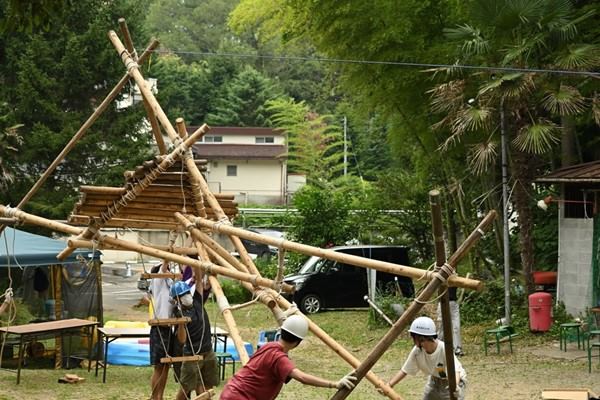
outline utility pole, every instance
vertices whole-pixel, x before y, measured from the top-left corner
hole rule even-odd
[[[347,120],[346,116],[344,116],[343,121],[344,145],[343,159],[344,171],[344,176],[348,175],[347,174]]]
[[[508,201],[508,165],[506,132],[504,106],[504,98],[502,98],[500,104],[501,146],[502,180],[503,219],[503,247],[504,265],[505,297],[505,320],[504,325],[511,325],[510,289],[510,253],[509,234]]]

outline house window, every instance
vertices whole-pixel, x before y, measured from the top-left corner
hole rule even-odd
[[[272,136],[268,136],[264,137],[256,137],[255,139],[255,143],[257,144],[274,143],[274,137]]]
[[[223,137],[221,136],[205,136],[204,138],[204,142],[209,143],[222,143],[223,141]]]
[[[237,165],[227,165],[227,176],[237,176]]]

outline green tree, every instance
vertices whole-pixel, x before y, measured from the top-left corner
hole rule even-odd
[[[205,122],[208,113],[210,109],[212,100],[217,88],[211,80],[211,72],[206,62],[185,64],[178,56],[172,55],[159,56],[148,72],[150,76],[157,79],[158,90],[157,99],[165,112],[172,119],[182,117],[188,125],[199,125]]]
[[[280,99],[267,103],[267,109],[272,115],[271,119],[274,127],[281,129],[286,132],[288,145],[288,164],[290,172],[301,173],[307,175],[307,182],[312,183],[329,181],[338,176],[343,169],[343,142],[341,129],[334,121],[331,115],[320,115],[311,111],[309,106],[303,102],[297,103],[290,99]]]
[[[227,26],[226,22],[228,15],[237,2],[236,0],[156,0],[151,3],[146,17],[145,26],[148,31],[160,39],[163,47],[175,51],[183,51],[187,53],[200,52],[213,52],[217,50],[223,40],[230,40],[232,35]],[[191,54],[183,56],[189,61],[198,59]]]
[[[37,32],[20,32],[0,37],[1,56],[3,61],[0,65],[0,102],[7,105],[16,122],[23,125],[20,132],[24,140],[16,161],[15,182],[3,196],[2,202],[16,204],[89,116],[100,101],[123,75],[125,69],[114,48],[106,38],[106,31],[116,28],[118,18],[126,14],[133,38],[143,44],[146,38],[137,31],[143,10],[143,2],[135,0],[118,2],[89,0],[73,3],[52,21],[53,30]],[[141,106],[119,111],[111,106],[87,133],[27,207],[31,211],[52,218],[65,218],[75,199],[77,186],[84,184],[122,184],[122,174],[124,170],[138,164],[149,155],[149,142],[152,136],[141,130],[143,111]],[[0,0],[0,10],[5,9],[6,0]]]
[[[431,91],[433,110],[441,117],[437,127],[448,128],[450,134],[443,147],[448,148],[461,140],[467,143],[469,165],[476,174],[496,165],[499,152],[498,137],[503,131],[510,138],[510,167],[514,190],[513,204],[518,215],[518,228],[522,270],[529,290],[533,290],[532,271],[535,264],[533,236],[534,222],[533,210],[535,194],[532,181],[541,172],[539,168],[560,140],[560,123],[582,114],[590,103],[581,92],[589,83],[581,80],[579,87],[570,85],[564,77],[536,72],[518,73],[463,74],[450,68],[451,80],[439,84]],[[522,67],[531,66],[583,70],[597,67],[600,62],[597,46],[579,42],[578,25],[592,16],[591,12],[575,10],[567,0],[508,1],[491,2],[475,1],[470,22],[447,30],[448,36],[461,42],[462,62],[473,62]]]
[[[208,115],[207,120],[209,124],[227,126],[266,126],[268,117],[266,105],[269,101],[281,96],[281,92],[274,83],[250,66],[246,66],[230,80],[224,83],[219,92],[224,93],[219,97],[215,97],[214,102],[213,111]]]

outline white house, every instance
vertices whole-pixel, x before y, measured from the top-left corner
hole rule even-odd
[[[276,129],[256,127],[211,127],[210,131],[201,140],[193,146],[194,158],[208,160],[208,168],[206,174],[207,183],[212,191],[218,193],[233,193],[239,205],[244,206],[250,203],[267,204],[284,204],[290,195],[290,189],[295,190],[299,187],[296,183],[293,188],[288,188],[287,165],[287,147],[284,133]],[[189,127],[189,132],[193,132],[197,128]]]

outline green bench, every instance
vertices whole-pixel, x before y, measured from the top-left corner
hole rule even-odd
[[[496,328],[486,330],[484,337],[484,347],[485,355],[489,354],[488,353],[488,338],[495,340],[496,349],[498,354],[500,353],[500,343],[508,341],[510,348],[510,352],[513,353],[512,339],[518,336],[519,334],[515,332],[514,328],[511,326],[501,326]]]

